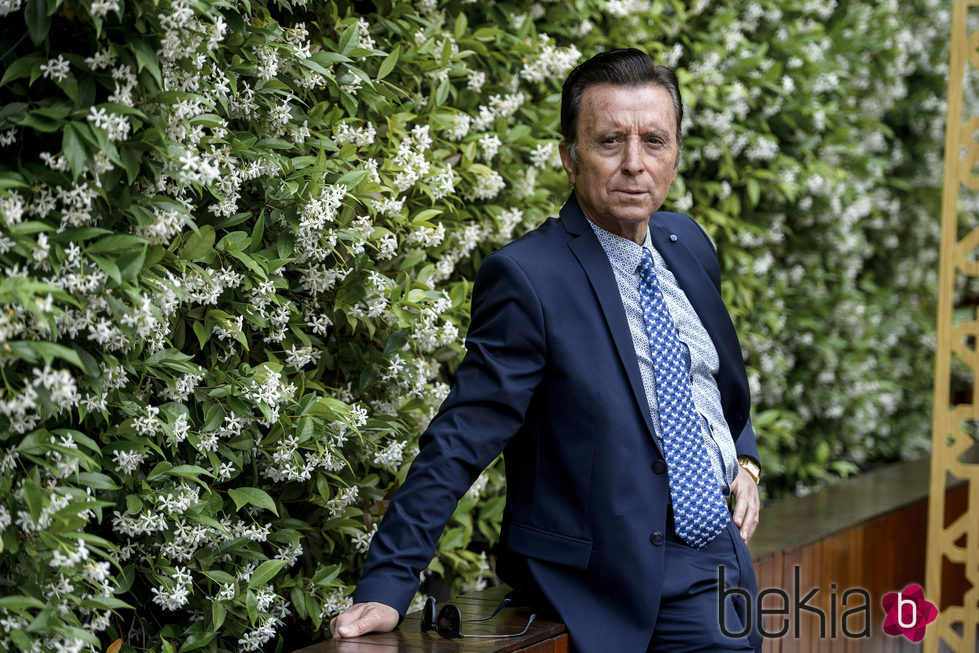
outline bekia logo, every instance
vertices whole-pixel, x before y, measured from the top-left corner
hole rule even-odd
[[[871,593],[863,588],[850,588],[840,592],[834,582],[830,586],[830,592],[820,600],[820,588],[812,587],[803,595],[800,589],[800,568],[797,564],[793,570],[793,583],[791,588],[764,588],[753,598],[746,589],[726,586],[724,566],[719,568],[718,583],[718,617],[721,631],[725,636],[734,638],[747,636],[753,629],[764,638],[782,638],[791,634],[792,638],[836,639],[840,635],[846,639],[871,638]],[[927,626],[938,618],[937,606],[927,600],[921,587],[912,583],[900,591],[887,593],[881,601],[885,615],[883,627],[885,634],[896,637],[902,635],[912,642],[917,643],[923,641]],[[730,631],[721,617],[724,613],[724,605],[730,598],[741,604],[743,631]],[[804,613],[809,621],[804,636],[801,629]]]
[[[883,627],[884,632],[892,636],[903,635],[913,642],[919,642],[924,638],[926,627],[937,618],[938,614],[937,606],[925,599],[922,588],[915,583],[898,592],[891,592],[883,597],[882,604],[886,616]]]

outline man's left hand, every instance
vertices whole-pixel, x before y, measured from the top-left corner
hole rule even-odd
[[[756,484],[749,474],[742,470],[740,470],[731,486],[731,491],[735,499],[735,507],[732,517],[735,524],[739,529],[742,539],[747,543],[752,536],[759,522],[760,502],[758,488]]]

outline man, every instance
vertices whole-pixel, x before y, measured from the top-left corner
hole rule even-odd
[[[559,216],[485,259],[476,278],[466,357],[458,369],[456,385],[420,441],[421,449],[374,537],[352,607],[330,622],[335,638],[394,629],[416,592],[419,574],[431,561],[436,541],[460,498],[485,466],[504,450],[508,490],[496,572],[523,601],[566,622],[573,651],[759,651],[758,637],[727,638],[721,631],[722,618],[728,633],[742,631],[743,608],[728,601],[719,609],[718,568],[724,566],[726,582],[758,593],[746,544],[758,523],[757,451],[750,423],[747,380],[735,331],[721,299],[718,261],[708,237],[688,216],[658,211],[676,177],[681,145],[682,106],[675,75],[638,50],[619,50],[598,55],[572,71],[562,91],[562,160],[574,190]],[[724,501],[730,493],[736,500],[732,518]]]

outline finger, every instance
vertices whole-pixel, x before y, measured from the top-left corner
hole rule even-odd
[[[735,500],[732,518],[736,526],[742,527],[748,506],[748,502],[741,495],[741,480],[739,476],[731,485],[731,491]]]
[[[732,517],[735,525],[741,528],[743,527],[745,518],[747,513],[747,501],[740,499],[740,501],[736,495],[735,505],[735,509]]]
[[[382,626],[383,616],[379,611],[370,607],[368,607],[359,614],[357,619],[338,624],[337,630],[340,637],[345,638],[356,637],[377,630]]]
[[[741,529],[741,535],[743,540],[747,543],[751,538],[756,529],[757,523],[758,523],[757,519],[749,519],[746,523]]]
[[[753,501],[747,510],[744,519],[744,523],[741,527],[740,531],[743,540],[747,543],[751,538],[756,529],[759,522],[759,505],[757,501]]]
[[[330,624],[332,637],[337,638],[346,636],[342,630],[349,628],[350,624],[355,623],[360,617],[364,610],[364,605],[357,604],[348,608],[332,619]]]
[[[746,520],[739,528],[739,532],[743,540],[747,543],[752,535],[754,530],[750,524],[750,522]]]

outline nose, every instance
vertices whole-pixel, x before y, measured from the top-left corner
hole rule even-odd
[[[627,139],[623,153],[622,170],[624,174],[633,176],[641,174],[644,170],[644,166],[642,158],[641,145],[637,140]]]

